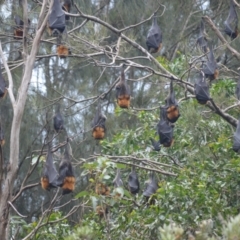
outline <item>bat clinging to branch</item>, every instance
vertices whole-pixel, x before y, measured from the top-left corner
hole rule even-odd
[[[202,71],[198,74],[196,82],[194,86],[195,93],[198,103],[202,104],[206,104],[209,99],[210,101],[209,87],[207,82],[206,82],[204,73]]]
[[[233,0],[230,0],[230,7],[228,16],[225,22],[224,23],[225,27],[224,32],[233,39],[237,37],[238,33],[238,16],[235,7],[235,2],[234,4]]]
[[[56,188],[57,186],[57,182],[58,174],[53,162],[53,155],[51,151],[51,143],[48,143],[48,150],[45,164],[44,169],[42,175],[41,181],[41,185],[44,190],[49,190],[52,188]]]
[[[116,92],[117,104],[122,108],[129,108],[130,106],[130,97],[131,99],[130,93],[130,89],[128,85],[126,83],[124,71],[124,67],[122,67],[121,76],[120,82],[116,85]]]
[[[135,168],[135,166],[132,166],[132,168],[131,172],[128,177],[128,188],[130,192],[130,193],[135,194],[137,194],[139,192],[140,188],[140,186],[137,174]]]
[[[202,19],[199,29],[199,36],[197,40],[197,43],[201,49],[203,53],[207,53],[209,50],[207,40],[205,36],[205,29],[203,20]]]
[[[175,98],[175,93],[173,87],[173,82],[171,79],[170,86],[170,91],[168,97],[166,99],[166,105],[164,107],[166,108],[167,114],[167,120],[172,123],[176,122],[180,115],[178,107],[178,103]]]
[[[213,49],[211,45],[210,50],[207,56],[208,58],[208,60],[204,66],[203,69],[202,69],[207,79],[208,77],[211,80],[213,80],[217,78],[218,78],[219,72],[217,64],[213,53]]]
[[[75,184],[76,180],[74,175],[72,166],[71,161],[71,148],[69,143],[69,139],[67,139],[67,143],[65,147],[65,151],[64,156],[61,162],[59,167],[59,171],[58,186],[60,186],[61,187],[63,191],[62,192],[63,195],[70,193],[75,189]]]
[[[160,108],[160,120],[157,126],[157,128],[160,140],[160,144],[161,144],[165,147],[171,147],[174,141],[173,138],[173,127],[168,121],[166,115],[166,110],[163,106],[163,108]]]
[[[101,106],[99,102],[98,105],[97,111],[92,123],[92,135],[94,138],[95,139],[103,139],[105,135],[106,129],[105,125],[106,117],[101,111]]]
[[[59,35],[59,33],[63,33],[63,32],[65,29],[65,14],[63,10],[59,0],[52,0],[54,1],[52,7],[50,14],[48,18],[48,27],[50,28],[52,36],[53,35]]]
[[[162,44],[162,32],[160,28],[157,23],[157,19],[155,15],[153,18],[152,25],[148,32],[146,43],[148,50],[151,53],[156,53],[160,51]]]

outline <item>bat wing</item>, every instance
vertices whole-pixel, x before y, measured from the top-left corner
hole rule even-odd
[[[153,147],[155,151],[160,151],[161,147],[160,146],[160,142],[155,140],[155,139],[152,138],[150,139]]]
[[[53,156],[51,150],[51,146],[49,143],[48,148],[48,150],[47,157],[43,173],[43,177],[47,177],[48,179],[48,181],[50,185],[50,187],[57,187],[56,182],[58,177],[58,173],[54,165],[53,160]]]
[[[197,40],[197,43],[200,47],[204,53],[206,53],[208,49],[208,45],[206,40],[204,36],[200,36]]]
[[[206,75],[213,75],[214,73],[214,68],[211,63],[206,63],[208,64],[204,66],[203,70]]]
[[[117,98],[122,95],[130,95],[130,87],[124,82],[120,82],[116,87],[116,98]]]
[[[139,182],[138,177],[135,171],[133,171],[129,174],[128,181],[128,187],[131,193],[134,194],[138,193],[139,191]]]
[[[53,163],[52,152],[50,155],[49,153],[47,157],[46,164],[48,166],[46,166],[48,170],[48,174],[49,182],[51,185],[56,186],[56,181],[58,177],[58,173]]]
[[[23,27],[24,23],[17,14],[14,19],[15,23],[17,26],[18,27]]]
[[[162,33],[159,27],[160,26],[154,25],[156,26],[152,26],[149,31],[147,37],[146,46],[147,44],[148,49],[153,48],[159,48],[160,43],[162,43]]]
[[[143,193],[144,196],[149,197],[157,191],[158,187],[157,183],[156,183],[155,179],[151,179],[149,182],[149,183],[146,184],[146,187]]]
[[[213,75],[216,69],[216,65],[215,62],[211,62],[210,60],[208,61],[207,62],[204,66],[203,69],[203,73],[204,71],[205,75]]]
[[[207,41],[204,35],[204,33],[205,29],[203,20],[202,20],[200,25],[199,36],[197,40],[197,43],[200,47],[204,53],[206,53],[208,49],[208,46]]]
[[[235,134],[234,132],[233,141],[233,149],[235,152],[239,152],[240,148],[240,118],[237,125],[237,128]]]
[[[115,188],[122,187],[123,186],[123,182],[120,176],[120,171],[121,170],[117,169],[117,173],[115,179],[114,178],[113,183]]]
[[[67,143],[65,147],[64,157],[63,158],[60,164],[59,169],[59,176],[57,180],[57,186],[62,187],[63,191],[62,194],[64,195],[70,193],[74,190],[75,186],[75,181],[76,181],[73,170],[71,162],[71,156],[72,152],[71,147],[69,143],[69,139],[67,137]]]
[[[166,100],[166,105],[167,103],[166,107],[168,107],[172,105],[178,106],[178,103],[175,97],[175,93],[173,90],[169,95]]]
[[[98,126],[99,120],[99,114],[98,111],[95,115],[91,125],[92,127],[93,128],[97,126]]]
[[[203,71],[205,74],[206,75],[212,75],[214,74],[216,69],[217,69],[217,66],[213,52],[212,45],[208,54],[208,60],[204,67],[203,66]]]
[[[58,131],[61,129],[63,129],[64,123],[64,121],[60,113],[58,112],[54,117],[54,128],[57,132]]]
[[[160,120],[159,124],[158,122],[158,132],[160,140],[160,144],[170,143],[172,141],[173,137],[173,127],[169,125],[167,121],[163,120]]]
[[[63,32],[65,28],[65,16],[64,12],[63,14],[64,15],[57,17],[56,16],[54,13],[50,15],[48,21],[49,19],[49,27],[52,29],[62,29],[59,31]]]
[[[224,30],[226,34],[233,38],[235,38],[234,34],[236,34],[235,32],[237,28],[238,22],[238,17],[235,7],[235,5],[232,0],[230,2],[230,7],[228,16],[225,22],[224,21],[225,28]]]
[[[99,126],[105,129],[105,125],[106,117],[103,113],[102,115],[101,109],[101,105],[99,103],[97,110],[97,111],[91,125],[92,127],[93,128],[97,126]]]
[[[237,83],[236,90],[236,95],[238,100],[240,100],[240,77]]]
[[[233,149],[235,152],[239,152],[240,148],[240,135],[235,133],[233,139]]]
[[[197,81],[194,86],[196,98],[199,102],[206,103],[209,99],[210,101],[209,87],[206,81],[205,80],[205,76],[200,73],[199,77],[198,77]]]
[[[48,18],[49,27],[52,29],[57,29],[62,32],[64,31],[65,27],[65,14],[59,1],[60,0],[54,0],[54,1],[51,12]]]
[[[2,75],[1,69],[0,70],[0,97],[4,95],[6,87],[6,83],[5,80]],[[1,68],[1,65],[0,67]]]
[[[59,176],[57,182],[57,186],[62,187],[64,183],[65,178],[68,177],[74,177],[72,165],[69,158],[68,160],[66,157],[66,155],[60,164],[59,169]]]
[[[67,161],[63,160],[64,161],[60,164],[59,169],[59,175],[57,181],[57,186],[61,186],[60,187],[64,184],[64,181],[65,177],[69,175],[68,172],[69,174],[69,163]]]
[[[121,73],[121,77],[119,82],[116,86],[116,98],[118,98],[120,96],[125,95],[129,95],[130,97],[130,88],[126,83],[124,69],[124,67],[122,67]]]

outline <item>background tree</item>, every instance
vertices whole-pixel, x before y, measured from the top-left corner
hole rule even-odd
[[[232,134],[237,124],[239,104],[234,94],[238,77],[239,57],[239,37],[233,40],[224,33],[224,22],[228,15],[229,3],[225,1],[190,0],[186,1],[146,1],[125,0],[115,1],[74,1],[70,13],[65,13],[71,17],[66,23],[67,35],[63,34],[62,43],[72,51],[68,58],[58,58],[57,53],[57,39],[47,33],[47,20],[52,1],[31,1],[23,0],[18,3],[10,1],[1,2],[1,44],[0,53],[4,77],[8,83],[8,96],[0,102],[1,118],[1,125],[4,129],[6,143],[1,149],[0,231],[3,239],[13,238],[20,239],[64,239],[93,238],[106,239],[157,239],[171,221],[185,231],[181,235],[192,236],[200,229],[204,220],[211,220],[215,225],[208,235],[223,236],[222,226],[224,220],[239,213],[239,196],[238,177],[239,156],[232,151]],[[65,119],[65,126],[68,136],[71,140],[72,154],[76,180],[76,188],[73,194],[61,196],[60,188],[49,192],[43,191],[40,186],[41,174],[47,150],[46,141],[49,129],[53,129],[52,121],[58,104]],[[208,43],[212,45],[220,73],[219,78],[211,83],[210,92],[211,100],[204,106],[198,104],[194,95],[194,85],[197,74],[206,56],[196,45],[202,16],[204,21]],[[170,80],[173,81],[175,93],[179,103],[181,116],[175,124],[174,131],[174,145],[170,148],[163,148],[158,152],[153,151],[150,138],[156,139],[156,126],[159,120],[159,106],[163,106],[168,93]],[[119,80],[122,64],[126,64],[125,75],[131,90],[131,107],[126,110],[116,106],[115,93],[114,89]],[[155,12],[158,23],[163,33],[163,46],[159,55],[147,53],[145,40]],[[91,124],[99,101],[103,112],[107,117],[106,125],[107,131],[106,138],[100,142],[93,140]],[[66,142],[66,133],[55,134],[53,142],[54,162],[58,166],[63,155]],[[154,171],[159,188],[152,198],[147,201],[142,195],[150,171]],[[140,183],[140,192],[133,197],[127,190],[127,181],[131,166],[135,166]],[[14,20],[15,15],[20,15],[24,22],[23,37],[16,40],[13,35],[16,26]],[[100,182],[111,188],[110,195],[100,196],[94,191]],[[113,188],[112,183],[117,169],[121,168],[121,177],[125,186]]]

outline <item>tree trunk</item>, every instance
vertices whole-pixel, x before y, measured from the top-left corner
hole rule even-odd
[[[48,13],[42,22],[39,26],[35,36],[30,54],[28,56],[27,52],[24,52],[25,56],[24,58],[25,66],[23,77],[20,86],[18,90],[18,96],[15,100],[10,87],[11,83],[9,83],[9,95],[12,95],[13,97],[10,96],[13,107],[13,117],[11,129],[10,144],[10,157],[9,161],[10,163],[6,179],[3,180],[2,185],[2,194],[0,197],[0,226],[1,240],[7,239],[7,229],[8,229],[10,205],[9,206],[8,201],[11,201],[11,198],[13,187],[14,182],[18,168],[19,158],[19,146],[20,128],[23,114],[27,98],[27,93],[29,84],[31,80],[33,67],[35,62],[35,58],[39,48],[40,40],[47,22]],[[39,19],[43,19],[45,10],[46,10],[47,0],[44,0],[42,6],[41,12],[39,18]],[[27,0],[24,0],[23,3],[24,14],[24,18],[27,18]],[[2,51],[0,56],[3,57]]]

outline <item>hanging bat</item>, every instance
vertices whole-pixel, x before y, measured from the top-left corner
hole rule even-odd
[[[99,140],[104,138],[106,130],[105,123],[106,119],[107,119],[105,115],[101,113],[101,106],[99,102],[96,114],[92,122],[92,135],[94,138]]]
[[[159,135],[160,140],[160,144],[161,144],[165,147],[171,147],[174,141],[173,138],[173,126],[168,123],[166,116],[166,109],[164,108],[160,108],[160,120],[157,125],[157,131]]]
[[[51,34],[55,36],[58,35],[60,34],[58,33],[63,33],[63,32],[65,29],[65,14],[63,10],[59,0],[52,0],[54,1],[53,4],[50,14],[48,18],[48,27],[50,28],[51,32]]]
[[[53,160],[53,155],[51,151],[51,144],[49,141],[48,146],[48,150],[45,164],[44,169],[42,173],[41,181],[41,185],[44,190],[48,190],[48,191],[52,188],[56,188],[57,186],[58,173],[54,165]]]
[[[62,192],[63,195],[71,193],[75,188],[75,184],[76,180],[74,175],[72,166],[71,161],[71,148],[69,143],[69,139],[67,137],[67,143],[65,147],[65,151],[64,156],[59,166],[59,176],[57,182],[58,182],[58,186],[62,188],[63,191]]]
[[[146,42],[147,48],[150,53],[156,53],[160,51],[162,44],[162,32],[160,28],[157,23],[157,20],[156,15],[154,15],[151,28],[149,30],[147,35],[147,39]]]
[[[233,140],[233,150],[238,153],[240,152],[240,118],[238,121],[236,132],[234,133]]]
[[[1,63],[0,66],[0,99],[5,97],[8,91],[7,91],[5,79],[4,79],[2,74]]]
[[[95,191],[97,195],[102,195],[106,196],[110,195],[110,188],[106,185],[100,182],[98,183],[97,184],[95,188]]]
[[[198,103],[202,104],[206,104],[209,99],[210,101],[209,86],[207,82],[206,82],[204,73],[201,70],[197,77],[196,83],[195,83],[194,87],[196,98],[198,102]]]
[[[122,187],[123,186],[123,182],[121,178],[120,169],[117,169],[116,177],[115,177],[113,181],[114,187],[115,188]]]
[[[120,82],[116,85],[116,92],[117,104],[122,108],[129,108],[130,106],[130,97],[131,99],[130,93],[130,89],[128,85],[126,83],[124,71],[124,67],[122,67],[121,76]]]
[[[170,86],[170,91],[168,96],[165,101],[166,101],[166,105],[165,106],[167,113],[167,120],[172,123],[176,122],[180,115],[178,107],[178,103],[175,98],[175,93],[173,89],[173,82],[171,79]]]
[[[71,0],[64,0],[62,7],[63,10],[69,13],[70,13],[72,4]],[[65,20],[69,20],[70,18],[71,17],[65,14]]]
[[[161,147],[160,146],[160,142],[155,140],[156,139],[150,138],[153,148],[155,151],[160,151]]]
[[[235,92],[238,100],[240,100],[240,77],[239,77],[236,88],[236,92]]]
[[[157,189],[158,189],[158,185],[155,179],[154,173],[152,172],[151,171],[149,179],[146,183],[145,189],[143,193],[143,197],[144,195],[148,200],[149,198],[149,197],[155,193],[156,193]]]
[[[23,36],[23,31],[24,23],[22,19],[17,15],[14,18],[14,20],[16,25],[14,29],[14,39],[21,39]],[[30,25],[30,21],[28,18],[28,25]]]
[[[207,79],[208,77],[211,80],[213,80],[217,78],[218,78],[219,72],[218,68],[213,52],[212,46],[211,45],[210,50],[208,54],[208,60],[204,66],[203,69],[202,69]]]
[[[137,174],[135,170],[135,166],[132,166],[132,168],[131,172],[128,177],[128,188],[131,194],[137,194],[139,192],[140,188],[140,186]]]
[[[57,105],[56,113],[53,119],[54,127],[55,131],[58,133],[60,132],[58,131],[65,130],[64,125],[64,121],[62,116],[60,112],[60,104]]]
[[[224,32],[233,39],[237,37],[238,35],[238,16],[235,7],[235,2],[234,4],[233,0],[230,0],[230,7],[228,16],[225,22],[224,23],[225,27]]]
[[[199,35],[197,41],[197,43],[201,49],[203,53],[207,53],[209,50],[207,40],[205,36],[206,35],[205,33],[205,29],[203,20],[202,19],[199,29]]]

